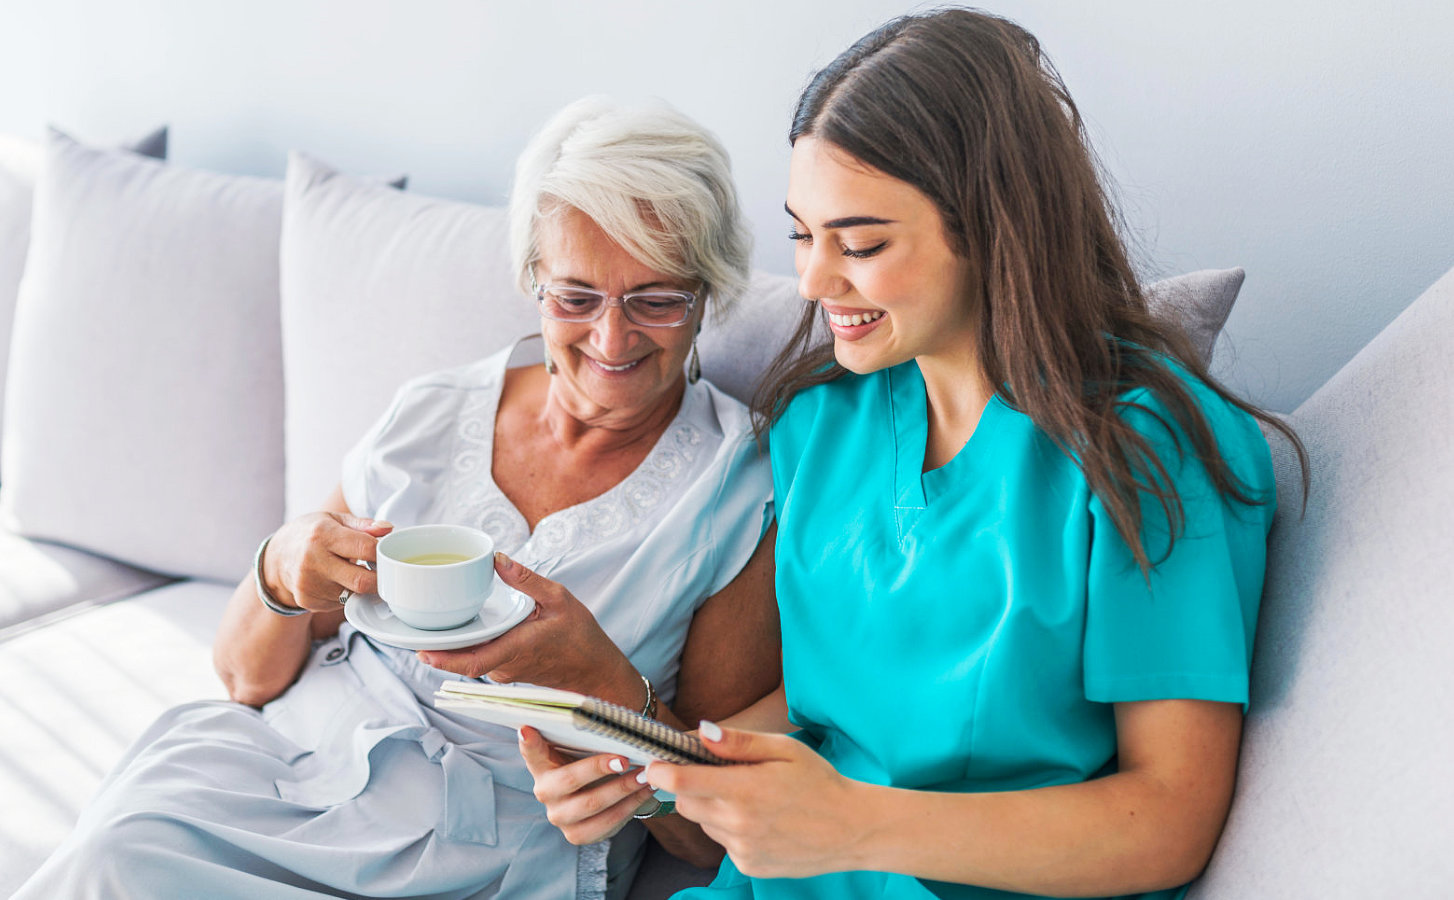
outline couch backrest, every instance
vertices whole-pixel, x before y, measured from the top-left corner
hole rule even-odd
[[[25,262],[25,289],[17,307],[4,442],[0,521],[21,535],[50,539],[168,574],[232,580],[245,573],[256,542],[285,519],[316,508],[339,479],[340,460],[388,404],[397,387],[412,376],[478,359],[539,328],[539,316],[510,273],[503,209],[402,194],[378,180],[351,178],[298,154],[285,181],[201,172],[90,148],[57,134],[51,140],[35,206],[35,237]],[[710,315],[699,342],[703,374],[744,401],[804,308],[793,278],[758,273],[745,297],[725,316]],[[1172,310],[1208,350],[1242,282],[1241,269],[1193,273],[1149,286],[1154,305]]]
[[[1286,446],[1276,447],[1280,507],[1270,540],[1268,575],[1254,657],[1251,711],[1247,720],[1236,797],[1228,825],[1206,875],[1190,891],[1189,900],[1241,900],[1266,897],[1442,897],[1454,895],[1454,856],[1449,845],[1454,811],[1454,664],[1448,645],[1454,637],[1454,375],[1448,360],[1454,344],[1454,276],[1445,275],[1289,418],[1311,454],[1312,487],[1304,516],[1296,462]]]
[[[286,421],[286,519],[315,509],[339,480],[341,458],[387,407],[397,387],[413,376],[479,359],[540,328],[538,312],[516,286],[509,259],[505,210],[408,194],[338,172],[300,153],[292,154],[288,168],[281,250],[281,314]],[[793,331],[804,303],[792,278],[755,272],[748,291],[724,316],[709,315],[698,340],[703,375],[731,395],[749,403],[757,380]],[[1182,320],[1207,355],[1243,281],[1242,269],[1202,270],[1148,286],[1153,304]]]

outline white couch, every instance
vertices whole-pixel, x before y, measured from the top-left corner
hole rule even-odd
[[[410,195],[294,155],[285,182],[193,172],[54,136],[37,190],[25,279],[15,314],[0,471],[0,890],[13,890],[65,834],[107,770],[157,712],[182,701],[225,696],[210,664],[210,641],[224,603],[263,534],[318,503],[337,479],[339,459],[407,376],[479,357],[534,329],[535,311],[512,285],[505,260],[503,211]],[[1439,739],[1454,736],[1451,670],[1438,644],[1451,630],[1449,423],[1454,387],[1440,351],[1454,346],[1454,281],[1444,279],[1292,417],[1314,455],[1314,491],[1303,519],[1284,452],[1278,475],[1284,499],[1275,532],[1241,784],[1228,833],[1195,897],[1434,896],[1454,886],[1454,863],[1443,849],[1454,814],[1454,779]],[[783,339],[800,303],[789,278],[759,274],[739,310],[703,329],[701,350],[705,375],[741,398]],[[1240,271],[1185,278],[1158,291],[1210,344],[1240,286]],[[632,895],[650,898],[707,876],[653,850]]]

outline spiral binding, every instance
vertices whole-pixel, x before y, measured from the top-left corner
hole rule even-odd
[[[632,710],[597,698],[588,698],[574,711],[581,721],[577,724],[586,730],[622,741],[668,762],[683,764],[723,765],[729,762],[708,751],[699,739]]]

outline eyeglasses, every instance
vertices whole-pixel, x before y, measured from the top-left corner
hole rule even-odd
[[[532,275],[532,286],[542,314],[547,318],[563,322],[583,323],[595,321],[603,315],[608,305],[619,305],[630,322],[645,327],[667,327],[680,326],[689,320],[696,301],[696,294],[688,291],[656,290],[627,293],[618,298],[612,298],[606,292],[572,285],[558,284],[537,285]]]

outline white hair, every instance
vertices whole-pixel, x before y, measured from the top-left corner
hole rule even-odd
[[[509,204],[511,253],[521,289],[529,293],[532,269],[539,259],[539,226],[542,221],[565,207],[573,207],[589,217],[634,258],[655,270],[677,278],[702,281],[716,316],[724,314],[747,287],[751,241],[743,223],[725,149],[713,134],[663,102],[629,107],[601,97],[587,97],[562,108],[531,140],[518,159]]]

